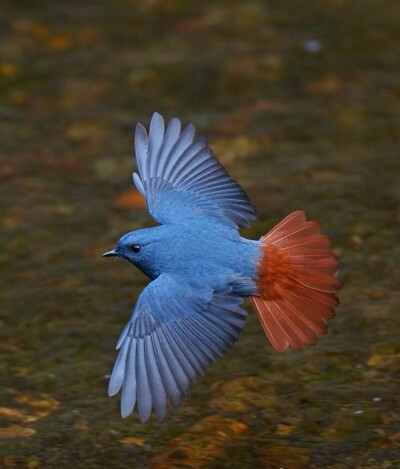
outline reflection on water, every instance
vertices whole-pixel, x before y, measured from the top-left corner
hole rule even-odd
[[[0,6],[2,21],[0,31],[0,157],[1,197],[0,374],[2,388],[0,406],[0,466],[34,468],[67,466],[120,468],[133,467],[244,468],[397,468],[400,464],[400,344],[398,338],[400,298],[398,148],[399,87],[394,68],[398,65],[396,2],[334,0],[302,2],[298,0],[238,2],[97,1],[49,3],[5,0]],[[343,264],[342,306],[327,335],[302,352],[277,355],[267,342],[255,317],[251,316],[240,342],[192,387],[180,410],[163,423],[139,424],[137,417],[121,420],[117,401],[106,398],[107,378],[115,358],[114,344],[146,279],[126,263],[108,264],[99,257],[125,232],[152,223],[130,181],[133,123],[147,120],[154,110],[195,122],[207,134],[218,155],[248,191],[261,217],[245,235],[259,237],[290,211],[300,208],[321,222]]]

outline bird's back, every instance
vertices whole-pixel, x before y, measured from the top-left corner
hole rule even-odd
[[[228,226],[218,223],[213,219],[205,217],[195,217],[178,224],[164,225],[160,227],[164,233],[164,240],[158,247],[162,271],[177,275],[181,275],[194,285],[215,285],[216,279],[220,278],[222,283],[226,282],[228,277],[240,277],[252,279],[256,276],[255,265],[260,254],[258,241],[248,240],[240,236],[237,230]]]

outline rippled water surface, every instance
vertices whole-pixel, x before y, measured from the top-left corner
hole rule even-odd
[[[399,42],[398,0],[222,1],[157,0],[25,1],[2,0],[0,7],[0,237],[0,468],[171,468],[362,469],[400,468],[400,275]],[[147,278],[124,261],[114,262],[99,257],[126,231],[152,224],[131,184],[133,123],[147,120],[154,110],[195,122],[234,177],[241,181],[258,209],[260,218],[245,235],[258,238],[290,211],[300,208],[322,225],[342,263],[342,305],[326,336],[300,353],[275,354],[252,313],[240,341],[195,384],[180,410],[162,423],[153,420],[141,425],[136,416],[121,420],[118,399],[106,397],[107,379],[116,355],[114,345]]]

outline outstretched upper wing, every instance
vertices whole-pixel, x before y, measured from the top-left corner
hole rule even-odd
[[[141,124],[137,125],[135,135],[135,150],[139,174],[134,173],[133,178],[135,185],[145,198],[151,215],[161,223],[172,223],[193,215],[204,215],[218,217],[222,222],[235,226],[249,226],[256,217],[255,209],[242,188],[228,173],[213,154],[203,136],[194,141],[195,128],[191,123],[181,131],[181,121],[176,118],[171,119],[166,129],[161,115],[155,112],[152,117],[148,136],[145,129]]]
[[[158,418],[163,419],[166,413],[167,398],[176,409],[180,403],[181,395],[186,393],[190,382],[195,380],[216,358],[226,352],[238,338],[248,313],[239,306],[243,298],[230,294],[230,288],[218,291],[193,289],[182,279],[163,274],[148,285],[139,298],[130,320],[123,330],[117,345],[120,350],[109,382],[109,396],[115,395],[122,387],[121,406],[121,413],[124,418],[132,413],[136,404],[141,421],[147,421],[153,408]]]

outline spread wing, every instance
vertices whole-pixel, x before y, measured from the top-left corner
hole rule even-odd
[[[146,199],[148,208],[154,219],[161,223],[173,223],[194,215],[212,216],[220,219],[223,223],[235,226],[249,226],[256,217],[255,208],[250,202],[243,188],[231,177],[212,152],[203,136],[194,141],[195,128],[191,123],[181,131],[181,121],[176,118],[171,119],[166,129],[163,118],[157,112],[152,115],[148,137],[145,129],[141,124],[137,125],[135,135],[135,150],[139,174],[133,173],[133,179],[136,187]]]
[[[109,396],[115,395],[122,387],[121,404],[121,413],[124,418],[132,413],[136,404],[141,421],[147,421],[153,408],[159,420],[165,418],[167,398],[176,409],[179,405],[182,394],[186,394],[190,382],[195,380],[218,357],[223,355],[238,338],[242,330],[247,314],[241,307],[242,298],[231,294],[229,287],[219,291],[202,290],[191,288],[183,279],[163,274],[147,286],[139,298],[130,320],[122,332],[117,345],[119,352],[109,383]]]

